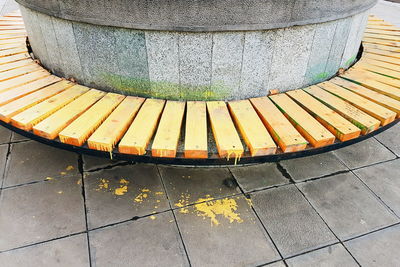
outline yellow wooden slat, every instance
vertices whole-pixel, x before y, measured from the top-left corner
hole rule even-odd
[[[400,72],[398,71],[388,70],[390,69],[380,67],[375,65],[369,64],[366,62],[358,62],[357,64],[353,66],[353,69],[360,71],[367,71],[371,72],[376,73],[394,78],[398,80],[400,80]]]
[[[392,26],[386,26],[372,25],[368,25],[367,28],[370,29],[382,30],[387,31],[391,31],[389,32],[393,31],[397,32],[400,31],[400,29],[396,27]]]
[[[17,38],[25,38],[28,36],[25,34],[10,34],[6,35],[0,35],[0,40],[14,39]]]
[[[342,87],[329,82],[319,83],[318,86],[340,98],[350,103],[359,109],[381,121],[381,125],[386,125],[394,121],[397,115],[396,113],[382,106],[346,89]]]
[[[379,36],[382,35],[396,36],[400,36],[400,32],[391,31],[387,31],[376,29],[367,29],[366,28],[365,33],[379,35]]]
[[[113,93],[109,93],[106,95],[83,114],[59,133],[59,137],[61,142],[77,146],[82,146],[88,138],[101,124],[112,112],[123,100],[125,96],[118,94]]]
[[[27,53],[27,49],[28,48],[19,46],[19,47],[14,48],[10,49],[2,50],[0,52],[0,58],[1,58],[14,55],[16,54],[20,54]]]
[[[233,122],[231,118],[227,107],[224,101],[211,101],[207,103],[207,108],[211,124],[212,130],[216,143],[218,151],[220,157],[229,159],[230,157],[234,156],[236,162],[243,155],[244,149],[239,136],[236,130]]]
[[[377,129],[380,125],[380,121],[371,116],[352,105],[336,96],[328,92],[317,86],[311,86],[303,90],[316,98],[348,120],[361,129],[363,135],[367,134]]]
[[[16,69],[24,66],[32,64],[34,62],[30,59],[25,59],[18,61],[9,63],[4,65],[0,65],[0,72],[4,72],[10,70]],[[1,73],[0,75],[1,77]]]
[[[50,73],[45,70],[41,69],[38,70],[21,76],[20,76],[4,81],[0,82],[0,92],[4,92],[11,89],[24,85],[37,80],[45,77],[50,76]]]
[[[364,78],[373,79],[382,83],[384,83],[391,86],[396,87],[400,89],[400,80],[393,78],[385,76],[385,75],[374,73],[370,71],[359,70],[354,68],[351,69],[346,72],[350,75]]]
[[[258,98],[254,98],[250,99],[250,100],[261,119],[271,134],[276,143],[279,145],[283,152],[294,152],[299,151],[305,149],[308,143],[289,121],[279,110],[268,97],[262,97]]]
[[[234,101],[228,102],[228,106],[230,110],[235,123],[251,153],[251,156],[257,156],[264,155],[275,154],[277,147],[274,142],[261,120],[257,114],[249,100],[242,100],[238,101]]]
[[[400,34],[399,36],[393,35],[378,34],[370,33],[365,33],[364,36],[364,38],[369,38],[383,40],[387,40],[396,42],[400,42]]]
[[[185,110],[185,102],[179,101],[167,101],[156,132],[151,149],[153,157],[169,157],[171,158],[176,157],[177,149],[181,130],[182,122]]]
[[[397,117],[400,117],[400,101],[394,99],[385,95],[381,94],[362,86],[344,79],[337,77],[328,81],[338,85],[339,85],[347,89],[381,105],[382,105],[391,110],[397,113]]]
[[[90,137],[87,141],[89,148],[98,150],[111,152],[117,143],[125,133],[141,106],[145,99],[137,97],[127,96],[110,115]]]
[[[18,60],[29,59],[30,57],[28,53],[23,53],[25,54],[18,54],[11,56],[0,58],[0,65],[9,64],[7,63],[18,61]]]
[[[400,52],[400,48],[389,46],[382,45],[369,43],[363,43],[364,51],[365,52],[370,53],[374,53],[378,52],[378,54],[382,52],[387,52],[398,53]]]
[[[10,39],[0,40],[0,44],[1,46],[13,44],[14,45],[26,45],[26,37],[19,37],[21,38],[16,38]]]
[[[364,63],[382,68],[388,69],[394,71],[399,71],[400,67],[400,66],[393,64],[372,59],[363,59],[358,62],[363,63]]]
[[[22,18],[18,18],[12,17],[1,16],[0,19],[1,22],[23,22],[23,19]]]
[[[389,26],[394,26],[394,25],[383,20],[381,21],[368,21],[368,24],[366,25],[370,26],[374,25]]]
[[[10,122],[12,117],[21,112],[47,99],[68,88],[74,85],[74,84],[66,80],[62,80],[54,84],[47,86],[44,88],[13,101],[0,107],[0,119],[8,123]]]
[[[17,77],[30,73],[40,70],[43,70],[43,68],[37,64],[33,63],[27,65],[16,69],[5,71],[0,74],[0,82],[4,81]]]
[[[46,86],[61,80],[61,79],[55,76],[50,75],[43,78],[29,83],[0,93],[0,106],[8,103],[24,96],[40,89]]]
[[[22,42],[18,42],[16,43],[0,44],[0,52],[4,52],[4,51],[12,49],[16,49],[26,47],[26,44]]]
[[[0,31],[5,30],[24,30],[25,32],[25,28],[24,25],[19,24],[15,24],[3,25],[0,24]]]
[[[74,86],[34,106],[16,115],[11,118],[11,122],[14,126],[27,131],[32,129],[33,126],[37,124],[41,121],[60,109],[77,98],[81,95],[89,90],[89,88],[82,86],[78,85],[74,85]]]
[[[184,145],[184,156],[187,158],[208,158],[207,123],[207,119],[206,102],[200,101],[187,101],[186,121]]]
[[[392,63],[393,64],[400,65],[400,53],[376,49],[369,49],[367,48],[363,54],[363,57],[377,59],[375,60],[380,60],[386,62]]]
[[[56,138],[60,132],[89,108],[106,94],[105,92],[94,89],[92,89],[85,93],[73,101],[51,115],[33,127],[33,132],[37,135],[51,140]]]
[[[361,130],[340,115],[336,112],[319,101],[304,91],[302,90],[296,90],[294,91],[287,92],[287,94],[298,102],[307,110],[321,123],[334,135],[341,141],[346,141],[360,136]]]
[[[6,35],[6,36],[11,35],[25,35],[27,34],[25,30],[0,30],[0,37]]]
[[[151,139],[155,133],[157,125],[165,104],[165,100],[155,99],[147,99],[144,103],[139,112],[126,133],[119,144],[118,148],[121,153],[140,155],[144,155]]]
[[[364,37],[362,41],[365,43],[368,43],[382,45],[394,47],[399,47],[400,49],[400,42],[393,41],[380,39],[376,38],[366,37]]]

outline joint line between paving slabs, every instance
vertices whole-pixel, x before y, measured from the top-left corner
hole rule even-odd
[[[373,138],[384,147],[389,150],[389,151],[395,155],[396,159],[400,158],[398,157],[400,156],[396,156],[398,155],[389,147],[376,138],[376,136],[373,137]]]
[[[190,267],[191,266],[192,266],[189,256],[184,239],[183,238],[181,231],[178,224],[177,219],[171,205],[170,201],[162,175],[158,166],[157,164],[156,166],[159,178],[163,187],[170,209],[174,218],[175,224],[177,228],[182,244],[184,250]]]

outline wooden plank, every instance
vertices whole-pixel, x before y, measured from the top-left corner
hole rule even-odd
[[[345,73],[347,74],[356,77],[358,77],[368,79],[372,79],[391,86],[396,87],[400,89],[400,80],[393,78],[385,76],[381,74],[374,73],[369,71],[359,70],[352,68]]]
[[[365,31],[365,33],[379,35],[383,35],[396,36],[400,36],[400,32],[391,31],[387,31],[376,29],[368,29],[368,27]]]
[[[0,40],[0,44],[1,46],[6,45],[13,44],[18,45],[16,44],[21,45],[26,45],[26,37],[20,37],[18,38],[14,38],[10,39]]]
[[[17,38],[25,38],[28,36],[25,34],[11,34],[7,35],[0,35],[0,40],[14,39]]]
[[[181,130],[182,122],[185,110],[185,102],[179,101],[167,101],[162,115],[159,124],[157,131],[154,138],[153,143],[151,148],[153,157],[167,157],[172,158],[176,157],[177,148]]]
[[[0,65],[0,72],[4,72],[10,70],[16,69],[30,64],[34,63],[33,60],[29,59],[25,59],[18,61],[9,63],[4,65]]]
[[[30,59],[30,57],[28,53],[23,53],[25,54],[19,54],[11,56],[0,58],[0,65],[2,65],[17,61],[26,59]]]
[[[25,35],[28,33],[24,30],[0,30],[0,37],[6,36],[19,35]]]
[[[0,119],[5,122],[9,123],[12,117],[21,112],[49,98],[74,85],[74,84],[66,80],[62,80],[54,84],[47,86],[44,88],[22,97],[0,107]]]
[[[20,76],[4,81],[0,82],[0,92],[4,92],[11,89],[18,87],[37,80],[45,77],[50,76],[50,73],[45,70],[39,69],[39,70]]]
[[[293,152],[300,151],[305,149],[308,143],[296,129],[289,121],[279,110],[268,97],[261,97],[259,98],[254,98],[250,99],[250,100],[262,121],[269,131],[274,140],[279,145],[283,152]]]
[[[25,47],[21,47],[21,46],[13,49],[1,50],[0,53],[0,57],[4,57],[11,56],[17,54],[27,53],[27,48]]]
[[[17,87],[0,93],[0,106],[4,105],[15,100],[24,96],[40,89],[53,83],[60,81],[61,79],[55,76],[50,75],[32,82]]]
[[[115,146],[119,141],[126,131],[139,110],[145,99],[137,97],[127,96],[110,115],[100,126],[88,139],[87,141],[89,148],[98,150],[111,152]]]
[[[376,57],[374,59],[383,61],[391,63],[398,65],[400,65],[400,53],[374,49],[368,49],[366,50],[368,51],[364,52],[363,57],[366,56],[367,58],[374,57]],[[391,61],[386,61],[389,60]]]
[[[2,72],[0,78],[0,82],[8,80],[27,74],[32,73],[36,71],[43,70],[43,68],[37,64],[33,63],[32,63],[25,66],[15,69]]]
[[[396,42],[400,42],[400,31],[399,33],[398,31],[399,35],[393,35],[379,34],[369,33],[365,33],[363,38],[370,38],[374,39],[387,40]]]
[[[119,152],[129,154],[140,155],[144,155],[151,139],[156,131],[157,125],[165,104],[165,100],[155,99],[146,99],[138,114],[122,139],[119,145]]]
[[[107,93],[94,89],[93,88],[76,99],[51,115],[33,127],[33,132],[37,135],[51,140],[56,138],[61,131],[87,110]]]
[[[372,25],[368,25],[367,28],[370,29],[382,30],[387,31],[392,31],[396,32],[400,31],[400,29],[396,27],[392,26],[386,26]]]
[[[303,90],[321,101],[330,108],[335,111],[358,127],[364,135],[369,133],[377,129],[380,125],[380,121],[371,116],[352,105],[336,96],[328,92],[317,86],[311,86]]]
[[[243,155],[244,149],[239,136],[236,130],[233,122],[231,118],[227,107],[224,101],[208,101],[207,104],[207,108],[211,124],[212,130],[216,143],[218,151],[220,157],[230,159],[233,154],[235,162]]]
[[[388,124],[394,121],[397,115],[396,113],[376,103],[369,100],[338,85],[332,83],[326,82],[318,84],[318,86],[351,104],[361,110],[373,117],[381,121],[381,123],[383,126]]]
[[[365,37],[362,39],[363,43],[368,43],[382,45],[396,47],[396,48],[399,47],[400,49],[400,42],[398,42],[387,40],[380,39],[367,37]]]
[[[112,112],[123,100],[125,96],[118,94],[112,93],[108,93],[88,110],[80,116],[63,130],[59,133],[59,137],[61,142],[77,146],[82,146],[93,132],[98,128],[101,124]]]
[[[365,87],[344,79],[337,77],[328,81],[338,85],[339,85],[347,89],[381,105],[397,113],[397,117],[400,117],[400,101],[394,99],[385,95],[376,92]]]
[[[238,101],[234,101],[228,102],[228,106],[230,110],[235,123],[243,138],[246,144],[249,148],[251,156],[259,156],[264,155],[275,154],[277,147],[274,142],[261,120],[257,114],[249,100],[242,100]]]
[[[269,97],[289,120],[294,126],[304,137],[312,146],[316,147],[320,147],[328,145],[333,144],[336,137],[329,131],[319,122],[302,108],[287,95],[285,94],[278,94]]]
[[[287,92],[287,94],[298,102],[303,107],[308,111],[321,123],[334,135],[341,141],[346,141],[358,137],[362,131],[360,129],[351,123],[336,112],[302,90],[296,90],[294,91]]]
[[[74,86],[30,108],[25,110],[22,112],[11,118],[11,123],[16,127],[28,131],[41,121],[57,111],[77,98],[89,90],[89,88],[82,86],[78,85],[74,85]]]
[[[376,66],[387,69],[394,71],[399,71],[400,67],[400,66],[393,64],[372,59],[363,59],[358,62],[363,63],[367,63],[367,64]]]
[[[7,30],[24,30],[26,33],[25,26],[21,24],[17,24],[1,25],[0,23],[0,31]]]
[[[376,44],[367,43],[363,43],[364,51],[365,52],[375,53],[375,51],[384,52],[384,51],[398,53],[400,52],[400,48],[388,46]]]
[[[361,71],[367,71],[375,73],[378,73],[382,75],[388,76],[392,78],[394,78],[398,80],[400,79],[400,72],[398,71],[394,71],[386,68],[382,68],[382,67],[370,64],[369,65],[366,61],[362,62],[360,60],[355,66],[354,64],[353,69]],[[399,69],[400,71],[400,66]]]
[[[184,143],[184,156],[187,158],[208,158],[208,150],[207,127],[207,117],[206,102],[200,101],[188,101],[187,104],[186,119],[185,136]]]
[[[17,43],[1,44],[0,47],[0,52],[4,51],[5,50],[15,49],[22,48],[26,47],[26,44],[25,43],[17,42]]]
[[[367,26],[377,25],[386,26],[394,26],[394,25],[383,20],[379,21],[371,21],[369,20],[367,24]]]

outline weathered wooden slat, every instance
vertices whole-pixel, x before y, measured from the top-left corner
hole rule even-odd
[[[329,82],[339,85],[370,100],[375,102],[397,113],[397,117],[399,117],[400,115],[400,101],[394,99],[385,95],[376,92],[365,87],[344,79],[337,77],[335,78],[330,80]]]
[[[368,58],[372,58],[378,60],[385,61],[383,62],[388,62],[393,64],[400,65],[400,53],[387,51],[375,49],[374,50],[370,49],[369,49],[364,52],[363,57]]]
[[[378,35],[379,36],[383,35],[396,36],[400,36],[400,32],[392,31],[388,31],[376,29],[368,29],[368,27],[365,31],[365,33]]]
[[[6,35],[0,35],[0,40],[14,39],[19,38],[25,38],[28,36],[25,34],[10,34]]]
[[[184,153],[185,158],[208,158],[207,123],[207,117],[206,102],[200,101],[188,101],[187,104],[186,119]]]
[[[305,149],[308,143],[283,114],[279,110],[272,102],[268,97],[261,97],[259,98],[254,98],[250,99],[250,100],[262,121],[269,131],[275,142],[279,145],[283,152],[294,152],[299,151]]]
[[[373,21],[369,20],[367,24],[369,26],[375,25],[388,26],[394,26],[394,25],[383,20],[379,21]]]
[[[33,61],[30,59],[25,59],[18,61],[9,63],[4,65],[0,65],[0,72],[4,72],[6,71],[15,69],[32,64],[33,64]],[[2,75],[1,73],[0,75]]]
[[[249,148],[251,156],[257,156],[264,155],[275,154],[277,147],[274,142],[261,120],[257,114],[249,100],[243,100],[239,101],[234,101],[228,102],[228,106],[230,110],[235,123],[241,134],[246,144]]]
[[[0,93],[0,106],[8,103],[24,96],[40,89],[46,86],[56,82],[60,81],[61,79],[55,76],[49,76],[45,77],[23,85]]]
[[[289,120],[294,126],[304,137],[312,146],[316,147],[320,147],[332,144],[335,140],[335,136],[329,131],[319,122],[312,116],[302,108],[287,95],[285,94],[278,94],[269,97],[277,106]]]
[[[13,49],[17,49],[26,47],[26,44],[23,42],[18,42],[16,43],[1,44],[0,47],[0,52],[3,52],[7,50]]]
[[[388,76],[395,79],[400,80],[400,72],[391,70],[374,65],[369,64],[365,62],[358,62],[354,67],[353,65],[353,69],[360,71],[365,71],[369,72],[378,73],[382,75]]]
[[[387,31],[392,31],[396,32],[400,31],[400,29],[396,27],[392,26],[388,26],[372,25],[368,25],[367,28],[370,29],[382,30]]]
[[[142,107],[131,125],[119,144],[119,151],[122,153],[140,155],[144,155],[151,139],[155,132],[161,115],[165,104],[165,100],[155,99],[147,99],[144,103]]]
[[[400,52],[400,48],[389,46],[382,45],[369,43],[363,43],[364,51],[364,52],[369,53],[378,53],[378,54],[386,51],[387,52],[398,53]]]
[[[0,119],[5,122],[9,123],[12,117],[21,112],[49,98],[74,85],[75,84],[65,80],[56,83],[52,85],[47,86],[44,88],[20,98],[2,106],[0,106]]]
[[[302,90],[296,90],[294,91],[287,92],[287,94],[298,102],[303,107],[307,110],[321,123],[334,135],[341,141],[346,141],[358,137],[362,131],[360,129],[351,123],[336,112],[319,101],[304,91]]]
[[[32,63],[25,66],[19,68],[6,71],[2,72],[0,75],[0,82],[4,81],[27,74],[31,73],[35,71],[43,70],[43,68],[38,65],[34,63]]]
[[[387,40],[396,42],[400,42],[400,35],[391,35],[379,34],[369,33],[365,33],[364,36],[364,38],[369,38],[383,40]]]
[[[319,83],[318,86],[351,104],[373,117],[381,121],[381,125],[386,125],[394,121],[397,115],[396,113],[382,106],[346,89],[338,85],[328,82]]]
[[[75,120],[59,133],[59,137],[61,142],[77,146],[81,146],[85,143],[88,138],[101,124],[112,112],[123,100],[125,96],[118,94],[113,93],[109,93],[106,95],[96,103],[89,109]]]
[[[400,42],[398,42],[387,40],[380,39],[374,38],[364,37],[362,41],[365,43],[368,43],[382,45],[394,47],[399,47],[400,49]]]
[[[133,120],[145,99],[137,97],[127,96],[117,107],[110,115],[90,137],[87,141],[89,148],[98,150],[111,152],[115,146],[123,136]]]
[[[228,160],[233,156],[236,162],[243,155],[244,149],[231,117],[230,116],[228,109],[225,103],[221,101],[208,101],[207,104],[207,108],[211,124],[212,130],[216,143],[219,155],[222,158],[227,158]]]
[[[22,30],[26,32],[25,29],[24,25],[20,24],[15,24],[1,25],[0,23],[0,31],[7,30]]]
[[[372,59],[365,59],[358,61],[361,63],[365,63],[371,65],[376,66],[387,69],[394,71],[398,71],[400,68],[400,66],[393,64]]]
[[[0,37],[6,36],[17,35],[25,35],[27,34],[25,30],[0,30]]]
[[[30,58],[28,53],[23,53],[25,54],[18,54],[11,56],[0,58],[0,65],[8,64],[8,63],[17,61],[21,60],[28,59]]]
[[[33,132],[37,135],[51,140],[56,138],[61,131],[78,117],[106,94],[105,92],[94,89],[93,88],[76,99],[51,115],[33,127]]]
[[[317,86],[311,86],[303,90],[316,98],[348,120],[358,127],[364,135],[369,133],[377,129],[380,125],[380,121],[371,116],[352,105],[336,96],[328,92]]]
[[[11,118],[11,123],[16,127],[27,131],[31,130],[34,126],[49,116],[74,100],[89,90],[89,88],[80,85],[76,85],[72,87],[26,110],[16,115]]]
[[[22,86],[29,83],[45,77],[50,76],[50,73],[45,70],[39,69],[39,70],[20,76],[4,81],[0,82],[0,92],[4,92],[12,89],[18,87]]]
[[[19,37],[21,38],[16,38],[10,39],[0,40],[0,45],[2,46],[14,44],[12,45],[25,45],[26,43],[26,37]]]
[[[182,122],[185,110],[185,102],[179,101],[167,101],[162,115],[159,124],[157,131],[154,138],[153,143],[151,148],[153,157],[168,157],[172,158],[176,157],[177,149],[181,130]]]

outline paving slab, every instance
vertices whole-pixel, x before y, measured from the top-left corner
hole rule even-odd
[[[283,256],[287,257],[334,243],[338,241],[317,213],[313,209],[297,188],[293,185],[288,185],[255,193],[251,195],[254,208],[266,227],[274,242]]]
[[[89,229],[91,229],[109,224],[131,219],[135,217],[139,217],[157,212],[165,211],[170,208],[156,166],[148,164],[136,164],[138,165],[124,166],[84,174],[84,178],[88,223]]]
[[[278,260],[280,258],[272,243],[256,217],[246,199],[242,196],[235,196],[197,204],[175,211],[177,220],[192,266],[254,266]]]
[[[113,166],[119,163],[121,163],[121,161],[112,160],[107,158],[90,156],[86,155],[82,155],[83,165],[83,170],[86,171],[91,171],[100,169]]]
[[[70,176],[39,183],[7,189],[3,189],[0,198],[0,230],[1,234],[0,243],[0,251],[7,250],[52,239],[84,231],[86,228],[84,210],[84,204],[81,185],[76,183],[79,177],[75,176]]]
[[[375,136],[376,139],[388,148],[398,156],[400,156],[400,142],[398,142],[398,140],[400,133],[400,123],[397,124],[391,128]]]
[[[18,134],[14,132],[12,132],[11,138],[11,142],[16,142],[27,141],[32,140],[28,138]]]
[[[48,179],[48,177],[52,178],[66,176],[75,175],[79,172],[78,167],[78,156],[74,153],[65,151],[58,148],[47,146],[34,141],[28,141],[30,142],[16,143],[11,145],[11,151],[6,173],[5,175],[3,187],[7,187],[17,185],[38,181],[42,181]]]
[[[398,219],[365,187],[366,186],[351,173],[345,173],[326,178],[302,183],[298,185],[300,189],[337,236],[342,240],[357,236],[392,224],[398,222]]]
[[[400,159],[356,170],[355,173],[383,202],[387,205],[400,217]]]
[[[10,142],[12,132],[6,128],[1,126],[0,127],[0,144],[5,144]]]
[[[166,188],[169,199],[173,208],[182,207],[194,203],[203,201],[206,198],[219,198],[235,194],[240,192],[231,174],[227,168],[196,168],[174,167],[160,166],[159,169]]]
[[[398,256],[400,247],[400,226],[398,225],[393,227],[392,227],[366,235],[362,237],[346,242],[345,245],[352,254],[362,266],[400,266],[400,257]]]
[[[74,236],[56,240],[11,251],[0,254],[0,261],[2,266],[13,267],[44,266],[49,266],[68,267],[72,266],[77,267],[90,267],[86,233]]]
[[[4,171],[6,167],[6,161],[8,150],[8,145],[0,145],[0,189],[2,184],[3,183]]]
[[[250,166],[246,166],[230,167],[232,173],[236,179],[241,188],[246,192],[257,190],[280,185],[287,184],[290,182],[279,170],[276,163],[267,163],[265,164],[259,164]]]
[[[158,214],[153,217],[148,217],[122,224],[97,230],[90,232],[90,242],[92,266],[163,266],[189,266],[187,258],[171,211],[166,213]]]
[[[349,169],[331,152],[321,154],[307,157],[306,157],[282,161],[281,164],[295,181],[302,181],[310,179],[324,176],[332,174],[337,172],[345,171]]]
[[[348,267],[352,266],[357,267],[358,265],[352,257],[341,244],[338,244],[327,247],[305,254],[286,260],[289,267],[316,267],[327,266],[325,267],[332,266],[344,266]]]
[[[357,168],[393,159],[397,157],[374,138],[370,138],[366,140],[334,151],[332,152],[347,165],[351,169]]]

